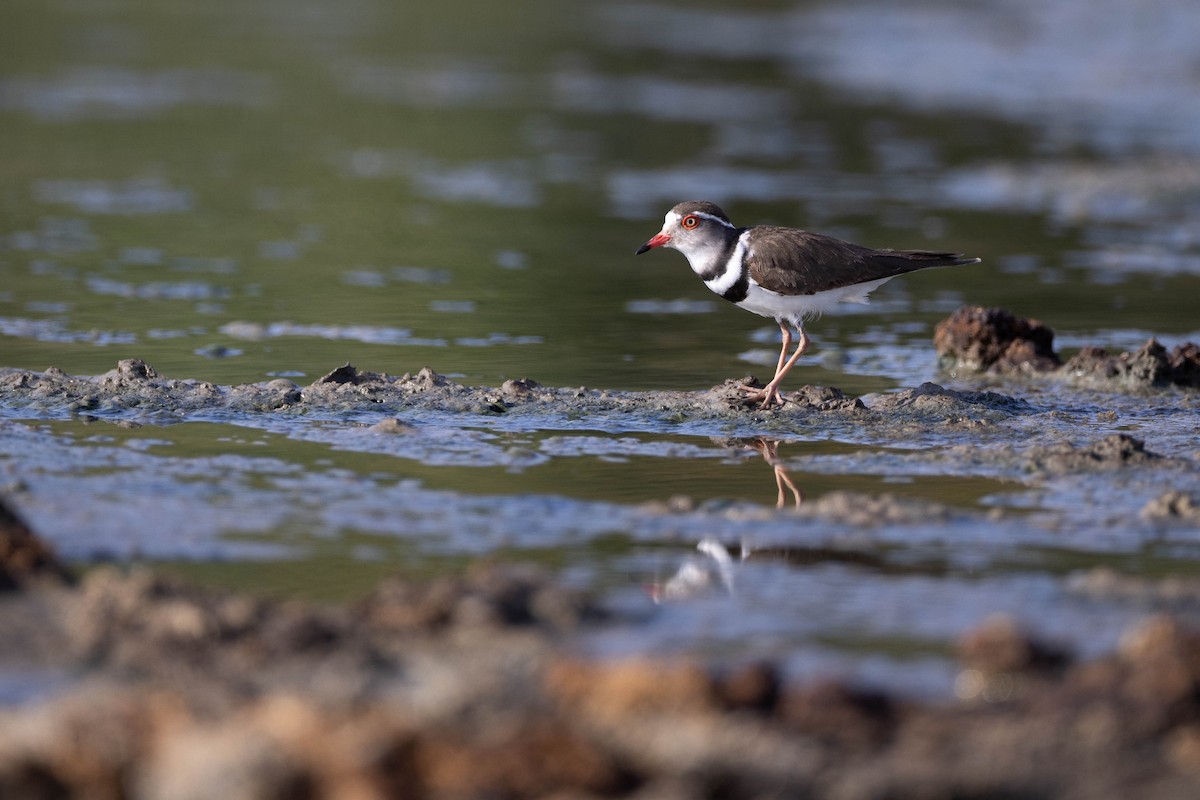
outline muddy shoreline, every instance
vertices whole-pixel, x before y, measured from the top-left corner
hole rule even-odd
[[[667,421],[748,421],[768,429],[803,423],[819,413],[827,421],[841,418],[884,431],[889,423],[987,422],[1032,411],[1027,401],[996,392],[948,389],[933,383],[868,399],[848,397],[835,387],[801,386],[787,393],[783,406],[762,410],[735,388],[740,384],[763,385],[755,376],[731,379],[706,391],[633,391],[547,387],[530,378],[506,380],[499,388],[461,385],[428,367],[398,376],[361,370],[347,363],[303,387],[287,379],[228,386],[166,377],[141,359],[125,359],[103,375],[74,377],[52,366],[43,372],[0,367],[0,405],[37,414],[180,418],[202,414],[276,412],[307,414],[424,410],[450,414],[557,416],[630,415]],[[949,379],[1002,378],[1018,389],[1049,382],[1116,393],[1148,393],[1175,386],[1183,390],[1200,387],[1200,345],[1184,343],[1169,351],[1153,339],[1134,352],[1110,353],[1101,347],[1087,347],[1065,362],[1053,348],[1054,331],[1037,320],[1021,319],[1002,309],[964,306],[937,325],[933,342],[945,374]]]
[[[0,789],[5,797],[375,797],[700,796],[951,797],[1184,797],[1200,791],[1200,631],[1160,615],[1127,630],[1115,654],[1086,661],[1029,636],[1008,618],[989,619],[959,641],[955,702],[928,705],[835,682],[789,685],[771,663],[750,662],[717,668],[700,662],[641,658],[599,662],[579,657],[572,637],[597,626],[633,624],[532,570],[481,564],[457,578],[425,583],[386,580],[359,604],[330,608],[200,588],[142,570],[98,569],[77,580],[43,550],[35,562],[17,557],[11,590],[0,596],[7,667],[58,676],[38,697],[0,711]],[[10,512],[0,533],[7,554],[28,549],[37,539]]]
[[[21,520],[22,487],[10,484],[0,518],[0,688],[0,795],[19,797],[687,797],[702,796],[1175,798],[1200,794],[1200,579],[1186,570],[1129,574],[1105,565],[1115,555],[1194,563],[1193,533],[1200,520],[1200,454],[1193,435],[1197,403],[1184,346],[1179,361],[1149,346],[1132,355],[1082,354],[1063,365],[1040,327],[984,310],[946,322],[938,347],[957,371],[978,370],[956,388],[931,384],[855,399],[829,387],[800,387],[781,409],[747,407],[733,380],[702,392],[631,392],[545,387],[525,378],[494,387],[464,387],[428,369],[396,377],[343,366],[304,387],[285,380],[231,387],[165,377],[143,361],[127,359],[99,377],[10,369],[0,371],[0,402],[10,438],[36,442],[35,421],[80,417],[136,426],[192,421],[316,420],[334,424],[337,445],[355,452],[434,451],[449,429],[463,431],[491,419],[518,429],[683,431],[759,451],[779,483],[781,509],[674,497],[630,507],[596,506],[636,535],[660,542],[664,531],[706,555],[658,587],[660,602],[681,603],[717,590],[757,562],[863,570],[865,575],[950,578],[961,592],[978,573],[1045,570],[1065,596],[1119,610],[1124,632],[1086,654],[1002,616],[981,615],[944,656],[954,663],[953,685],[939,701],[843,679],[795,680],[771,657],[596,656],[585,643],[612,631],[637,631],[647,618],[533,568],[481,561],[438,580],[384,579],[355,601],[331,606],[201,587],[145,568],[93,567],[80,574]],[[828,473],[978,475],[1027,486],[1039,508],[975,510],[890,495],[834,491],[792,508],[774,438],[813,433],[873,447],[805,458],[805,468]],[[1047,543],[1094,558],[1068,571],[1057,565]]]

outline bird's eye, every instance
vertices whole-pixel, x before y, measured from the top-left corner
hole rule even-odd
[[[681,224],[686,229],[693,229],[698,226],[700,219],[694,215],[688,215],[682,219]]]

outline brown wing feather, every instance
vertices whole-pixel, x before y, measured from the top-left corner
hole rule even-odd
[[[928,251],[878,250],[842,241],[832,237],[796,229],[766,226],[752,228],[754,239],[747,262],[751,277],[762,287],[786,295],[803,295],[872,281],[926,268],[964,265],[979,262],[977,258],[964,258],[960,254]]]

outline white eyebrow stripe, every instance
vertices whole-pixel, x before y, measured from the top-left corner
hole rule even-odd
[[[705,212],[696,211],[688,213],[690,215],[699,217],[716,222],[728,228],[732,229],[736,228],[733,224],[720,217]]]

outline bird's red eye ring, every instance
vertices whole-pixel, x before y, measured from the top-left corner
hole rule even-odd
[[[700,221],[698,217],[694,215],[688,215],[682,219],[681,224],[686,229],[693,229],[698,226]]]

